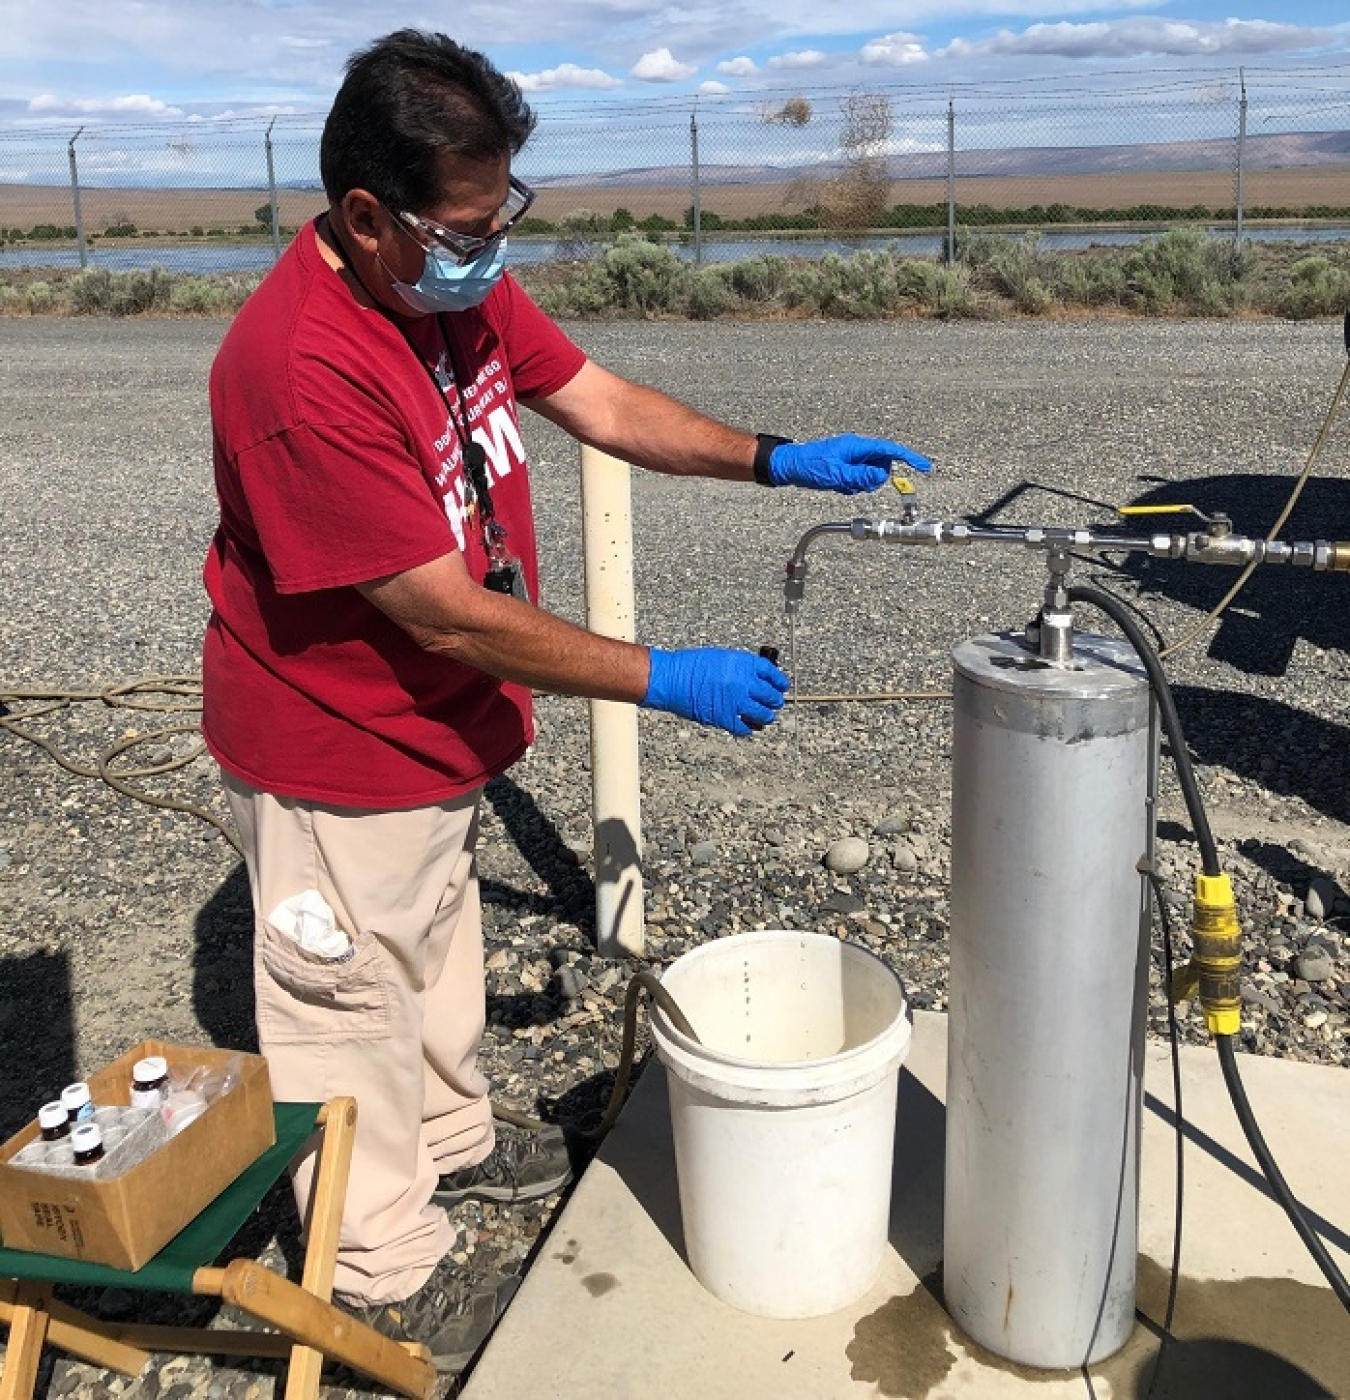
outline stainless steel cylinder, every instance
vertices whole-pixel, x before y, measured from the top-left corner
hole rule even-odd
[[[1064,1368],[1109,1355],[1123,1345],[1134,1325],[1138,1156],[1148,959],[1146,886],[1135,865],[1149,847],[1150,696],[1145,677],[1129,647],[1088,633],[1076,636],[1070,667],[1050,666],[1029,651],[1019,634],[973,637],[954,651],[953,851],[943,1287],[949,1313],[968,1336],[997,1355],[1034,1367]]]

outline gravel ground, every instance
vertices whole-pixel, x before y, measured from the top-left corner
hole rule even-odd
[[[1229,509],[1241,529],[1265,528],[1312,441],[1343,365],[1338,325],[1104,320],[937,324],[586,324],[571,330],[600,361],[744,426],[801,437],[849,429],[894,435],[932,454],[940,469],[919,496],[924,514],[1067,524],[1103,518],[1100,506],[1145,494]],[[97,689],[134,677],[194,672],[206,610],[198,573],[213,521],[205,382],[221,323],[1,320],[0,688]],[[949,859],[949,706],[942,700],[804,705],[776,728],[744,743],[657,714],[641,716],[648,954],[661,965],[707,936],[770,925],[835,931],[877,950],[901,973],[916,1007],[944,1008]],[[250,1046],[247,887],[233,850],[205,823],[131,802],[102,784],[65,774],[37,749],[0,732],[0,1031],[14,1066],[0,1090],[0,1134],[12,1133],[52,1091],[147,1035]],[[1247,931],[1246,1048],[1313,1062],[1348,1064],[1350,851],[1344,579],[1285,572],[1255,581],[1213,640],[1175,658],[1179,703]],[[577,700],[540,701],[540,743],[524,763],[489,786],[482,856],[491,985],[486,1064],[503,1102],[575,1125],[594,1120],[619,1050],[619,1003],[630,968],[591,957],[587,709]],[[798,689],[805,694],[945,690],[950,646],[975,631],[1020,626],[1039,597],[1039,564],[1015,552],[896,552],[836,544],[817,551],[796,648]],[[780,590],[782,563],[803,528],[868,509],[808,493],[677,482],[635,476],[639,636],[648,642],[786,645]],[[546,423],[529,419],[548,606],[574,619],[581,614],[580,530],[574,447]],[[272,1395],[272,1371],[161,1357],[133,1382],[61,1358],[45,1372],[51,1395],[236,1398]],[[1075,571],[1131,597],[1166,637],[1192,626],[1232,577],[1201,568],[1083,565]],[[527,1209],[463,1208],[459,1246],[469,1267],[525,1269],[557,1199]],[[1346,434],[1339,427],[1290,533],[1350,537]],[[157,717],[85,703],[34,726],[83,761]],[[1169,784],[1162,807],[1162,866],[1183,893],[1196,864],[1181,805]],[[260,1212],[248,1243],[277,1262],[295,1254],[288,1204],[275,1192]],[[221,809],[207,763],[145,781],[161,794]],[[846,876],[825,868],[825,851],[846,836],[867,842],[866,866]],[[175,736],[137,751],[153,762],[183,751],[189,741]],[[112,1315],[132,1310],[131,1297],[79,1297]],[[1187,1008],[1185,1035],[1203,1040],[1199,1014]],[[347,1379],[328,1395],[369,1395]],[[1165,1024],[1155,987],[1153,1030]]]

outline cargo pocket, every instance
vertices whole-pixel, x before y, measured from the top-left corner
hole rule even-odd
[[[263,919],[257,925],[262,973],[257,991],[257,1015],[261,1036],[274,1044],[380,1040],[389,1037],[391,1023],[390,1000],[383,953],[377,940],[367,935],[357,938],[353,955],[341,960],[323,959],[311,953]]]

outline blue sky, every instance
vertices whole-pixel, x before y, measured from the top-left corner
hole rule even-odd
[[[401,24],[444,29],[517,76],[539,108],[603,101],[636,103],[655,96],[727,92],[746,95],[904,84],[948,85],[1075,77],[1102,88],[1164,73],[1330,66],[1350,78],[1350,16],[1343,0],[1167,0],[715,0],[516,0],[467,0],[454,6],[356,3],[350,0],[105,0],[77,8],[47,0],[7,0],[0,70],[0,125],[68,126],[72,122],[213,120],[229,114],[325,112],[350,50]]]

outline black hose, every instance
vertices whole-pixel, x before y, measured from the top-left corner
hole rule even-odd
[[[1221,876],[1217,850],[1181,728],[1172,692],[1159,658],[1126,607],[1112,595],[1088,586],[1069,589],[1069,600],[1095,606],[1117,624],[1140,658],[1154,694],[1200,850],[1205,876]],[[1350,1285],[1305,1217],[1301,1206],[1286,1183],[1260,1131],[1240,1077],[1232,1035],[1218,1034],[1215,1039],[1225,1083],[1246,1139],[1274,1194],[1339,1300],[1350,1311]]]
[[[1217,849],[1186,744],[1174,698],[1158,655],[1125,605],[1111,594],[1091,587],[1082,586],[1069,589],[1068,599],[1096,607],[1115,622],[1135,650],[1145,669],[1159,709],[1160,717],[1172,754],[1183,796],[1199,848],[1203,873],[1207,876],[1216,877],[1222,874]]]
[[[1249,1145],[1277,1199],[1339,1300],[1350,1311],[1350,1284],[1331,1257],[1322,1240],[1307,1221],[1299,1204],[1286,1182],[1265,1141],[1252,1110],[1241,1079],[1234,1044],[1235,1036],[1221,1034],[1215,1037],[1221,1068],[1231,1099]]]

